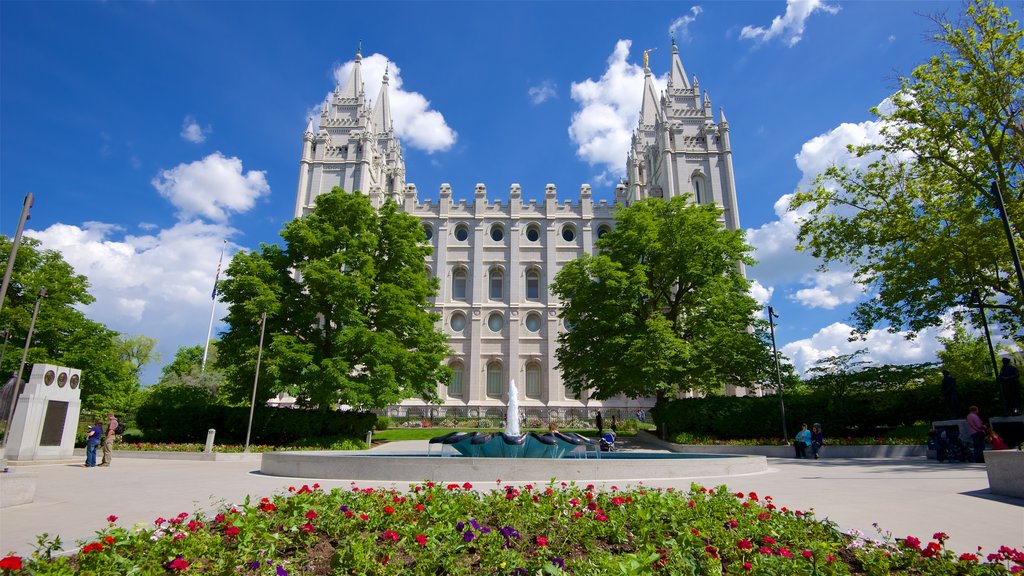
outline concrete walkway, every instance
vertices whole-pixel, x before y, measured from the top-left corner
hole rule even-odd
[[[1024,548],[1024,500],[993,496],[989,492],[983,464],[942,464],[922,458],[906,459],[847,459],[799,460],[770,458],[768,473],[726,477],[685,478],[644,485],[688,489],[692,481],[708,487],[726,484],[730,491],[755,491],[762,496],[771,495],[778,506],[814,511],[818,519],[829,518],[845,530],[855,528],[874,535],[873,522],[898,537],[913,535],[924,540],[940,530],[950,535],[949,547],[959,552],[974,552],[979,545],[988,553],[1001,545]],[[118,457],[116,450],[112,467],[84,469],[75,463],[17,467],[11,474],[33,474],[38,477],[34,502],[0,510],[0,553],[30,554],[39,534],[60,535],[65,548],[74,548],[77,541],[89,539],[106,524],[106,516],[116,515],[118,525],[150,524],[158,517],[170,518],[181,512],[210,511],[227,503],[242,502],[247,495],[257,498],[319,480],[270,477],[259,474],[259,454],[242,461],[198,461]],[[374,449],[380,452],[426,452],[426,441],[393,442]],[[351,481],[320,480],[322,488],[351,488]],[[409,483],[360,482],[359,486],[390,486],[405,490]],[[474,482],[476,489],[489,490],[497,484]],[[643,469],[638,469],[633,485],[643,482]]]

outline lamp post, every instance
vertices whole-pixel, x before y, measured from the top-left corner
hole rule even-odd
[[[31,344],[34,328],[42,299],[46,297],[47,291],[45,287],[41,287],[38,293],[25,342],[23,352],[14,384],[10,406],[2,442],[0,442],[0,460],[2,460],[3,465],[0,470],[6,471],[6,444],[12,424],[18,398],[21,386],[21,379],[27,359],[27,355]]]
[[[780,410],[782,422],[783,440],[788,442],[788,435],[785,417],[785,411],[783,393],[783,389],[774,329],[774,318],[780,317],[774,311],[773,306],[768,306],[768,316],[769,320],[775,370],[780,403]]]
[[[253,420],[254,410],[261,360],[267,313],[262,312],[259,322],[261,327],[256,368],[255,373],[250,409],[244,452],[249,453],[249,448],[252,422]]]

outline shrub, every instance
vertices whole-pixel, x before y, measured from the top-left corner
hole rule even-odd
[[[373,429],[377,431],[381,431],[389,429],[392,425],[392,421],[390,417],[384,416],[377,416]]]
[[[205,440],[208,428],[215,428],[218,406],[217,398],[206,388],[182,385],[165,385],[152,388],[136,414],[136,424],[143,432],[144,437],[150,442],[198,441]]]

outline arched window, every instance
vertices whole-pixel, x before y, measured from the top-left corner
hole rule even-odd
[[[704,202],[704,197],[706,194],[706,189],[704,175],[698,171],[691,176],[694,192],[694,201],[699,204]]]
[[[490,230],[490,236],[493,241],[497,242],[501,242],[504,236],[504,232],[503,227],[499,224],[494,224]]]
[[[458,268],[453,271],[452,276],[452,299],[464,301],[467,299],[467,290],[468,276],[467,271],[463,268]]]
[[[575,228],[571,225],[565,225],[562,229],[561,235],[564,241],[569,242],[574,242],[576,237],[576,233]]]
[[[604,237],[607,233],[611,231],[611,230],[610,226],[606,225],[602,225],[598,227],[597,235],[598,239]]]
[[[461,362],[456,362],[451,364],[452,373],[452,377],[448,387],[448,397],[461,398],[463,394],[463,379],[464,367]]]
[[[429,241],[431,240],[433,235],[433,231],[432,227],[428,224],[424,224],[423,226],[426,240]]]
[[[540,300],[540,275],[539,271],[535,269],[532,269],[526,272],[526,298],[529,300]]]
[[[502,270],[498,268],[491,268],[489,276],[489,297],[493,300],[499,300],[503,299],[503,292],[504,278]]]
[[[575,393],[567,386],[564,389],[565,398],[568,399],[577,399],[577,397]]]
[[[537,363],[529,363],[526,368],[526,396],[532,398],[541,398],[541,366]]]
[[[468,239],[469,233],[468,227],[464,224],[460,224],[456,226],[454,233],[455,238],[460,242],[464,242]]]
[[[503,389],[502,380],[502,368],[500,363],[496,362],[492,362],[487,366],[486,389],[486,393],[488,397],[495,398],[501,398]]]

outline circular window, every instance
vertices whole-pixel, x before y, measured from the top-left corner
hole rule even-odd
[[[530,225],[526,231],[526,235],[527,239],[531,242],[537,242],[540,237],[540,228],[535,225]]]
[[[44,381],[45,385],[52,385],[56,375],[53,370],[48,370],[44,375]]]
[[[597,236],[599,239],[606,235],[610,231],[610,227],[604,225],[599,227],[597,234]]]
[[[70,381],[70,386],[72,389],[76,389],[79,385],[80,377],[78,374],[75,374],[71,376]]]
[[[566,319],[563,319],[563,326],[566,331],[571,331],[572,329],[571,323]]]
[[[527,329],[531,332],[539,332],[541,325],[541,317],[537,314],[528,314],[525,322]]]
[[[63,388],[67,383],[68,377],[68,373],[63,372],[58,375],[57,379],[58,387]]]
[[[575,229],[571,226],[568,225],[563,227],[561,235],[563,239],[567,242],[573,242],[576,236]]]
[[[432,227],[428,225],[424,225],[424,231],[426,240],[431,240],[433,235]]]
[[[492,313],[488,318],[487,322],[488,326],[492,332],[500,332],[503,327],[503,316],[499,313]]]
[[[504,233],[503,229],[500,225],[494,225],[490,231],[490,236],[493,241],[498,242],[502,241]]]
[[[450,319],[450,325],[453,331],[458,332],[462,332],[466,325],[466,316],[460,312],[452,315]]]
[[[461,242],[467,240],[469,235],[468,231],[468,227],[464,225],[460,225],[455,228],[454,235],[457,240]]]

